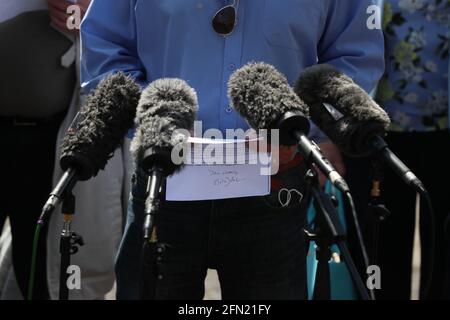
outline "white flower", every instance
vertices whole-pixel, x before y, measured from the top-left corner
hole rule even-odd
[[[443,10],[444,11],[440,11],[435,14],[435,19],[438,24],[443,26],[450,27],[450,12]]]
[[[408,11],[411,15],[412,14],[418,10],[422,9],[424,6],[424,0],[400,0],[399,3],[399,7],[403,9]]]
[[[404,101],[411,104],[417,103],[418,99],[418,95],[416,93],[412,92],[409,93],[404,97]]]
[[[437,72],[437,66],[435,62],[430,60],[431,61],[427,61],[425,65],[426,67],[429,71],[434,73]]]
[[[417,83],[422,81],[423,79],[422,74],[424,73],[424,69],[420,67],[416,67],[412,62],[406,62],[408,63],[404,63],[399,66],[399,69],[402,75],[406,81],[412,81]]]
[[[409,40],[408,42],[416,48],[421,48],[425,47],[427,43],[426,38],[426,36],[423,30],[419,31],[412,31],[410,35]]]
[[[403,127],[407,127],[412,121],[412,119],[410,116],[403,112],[397,111],[393,116],[393,120]]]
[[[439,114],[447,110],[448,104],[448,96],[446,92],[441,90],[442,91],[436,91],[432,93],[432,95],[429,100],[426,104],[426,108],[432,112],[434,114]]]

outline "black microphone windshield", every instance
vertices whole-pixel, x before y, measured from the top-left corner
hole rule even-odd
[[[62,152],[60,163],[62,169],[76,168],[78,180],[87,180],[97,174],[99,170],[104,169],[107,162],[112,156],[128,130],[132,127],[140,94],[140,88],[133,79],[122,72],[118,72],[103,79],[95,90],[90,93],[84,105],[77,116],[78,120],[68,131],[62,143]]]
[[[170,175],[175,171],[180,169],[182,165],[177,165],[171,160],[170,155],[171,150],[179,143],[187,137],[174,136],[177,130],[192,130],[198,108],[198,102],[196,92],[184,80],[173,78],[155,80],[143,91],[139,103],[135,120],[137,127],[135,137],[132,142],[131,149],[136,162],[147,169],[156,164],[163,167],[166,175]]]
[[[231,103],[234,108],[242,117],[246,119],[250,126],[255,129],[276,129],[278,123],[286,114],[291,113],[299,114],[303,117],[296,118],[295,125],[297,129],[307,134],[309,131],[309,122],[307,118],[309,116],[308,107],[295,93],[284,76],[274,67],[265,63],[253,63],[248,64],[234,72],[231,76],[228,85],[228,94]]]
[[[390,125],[390,120],[386,112],[360,87],[350,78],[330,65],[323,64],[309,67],[302,72],[295,86],[295,91],[310,107],[311,118],[325,134],[338,145],[342,152],[350,156],[363,156],[368,155],[374,151],[370,141],[377,135],[383,136]],[[338,110],[338,117],[332,110]]]

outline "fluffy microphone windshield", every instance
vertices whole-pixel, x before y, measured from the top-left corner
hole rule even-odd
[[[109,76],[100,82],[96,89],[90,93],[84,105],[80,110],[78,117],[80,120],[69,129],[62,143],[61,166],[64,171],[71,167],[76,169],[79,180],[86,180],[97,174],[99,170],[103,169],[122,140],[128,129],[132,127],[140,95],[140,88],[131,77],[120,72]]]
[[[181,140],[175,139],[174,133],[178,130],[185,130],[189,131],[193,128],[198,108],[198,102],[196,92],[184,80],[173,78],[155,80],[143,91],[139,102],[135,121],[137,126],[136,134],[131,146],[131,150],[137,164],[140,164],[146,151],[151,150],[158,152],[169,152],[186,137],[178,136]],[[164,158],[161,154],[161,157],[159,165],[166,166],[167,171],[166,174],[171,174],[172,172],[181,168],[181,166],[171,166],[167,161],[171,159]]]
[[[228,85],[228,94],[231,103],[234,108],[242,117],[246,119],[250,126],[255,129],[271,129],[276,128],[277,121],[289,112],[301,113],[305,118],[308,117],[308,107],[295,93],[284,76],[273,66],[265,63],[253,63],[248,64],[234,72],[230,78]],[[303,124],[305,126],[304,131],[308,131],[310,126]]]
[[[295,91],[310,107],[311,118],[328,137],[335,142],[344,153],[350,156],[365,156],[373,152],[370,142],[371,138],[377,135],[384,135],[390,124],[390,120],[386,112],[360,87],[350,78],[329,65],[323,64],[306,68],[301,74],[295,86]],[[337,117],[330,113],[324,103],[329,105],[341,113],[341,116]]]

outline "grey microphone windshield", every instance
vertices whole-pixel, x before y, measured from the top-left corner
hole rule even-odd
[[[131,77],[121,72],[110,75],[100,82],[96,89],[91,92],[87,99],[85,104],[80,110],[74,123],[68,131],[63,141],[60,161],[61,167],[65,171],[69,168],[75,169],[79,180],[87,180],[97,174],[99,170],[103,169],[129,129],[133,126],[133,121],[141,92],[140,88]]]
[[[137,126],[135,138],[133,139],[131,149],[137,163],[149,170],[154,165],[164,168],[166,176],[180,169],[182,165],[176,165],[170,157],[171,150],[181,141],[175,138],[174,133],[181,129],[190,131],[193,127],[198,107],[198,102],[195,90],[189,86],[186,82],[180,79],[170,78],[155,80],[143,92],[137,109],[136,122]]]
[[[337,144],[341,151],[350,156],[366,156],[375,151],[370,142],[377,135],[383,136],[390,125],[390,120],[386,112],[360,87],[349,77],[329,65],[315,65],[305,69],[301,74],[295,86],[295,91],[310,107],[311,120],[333,141]],[[334,108],[338,112],[333,112]]]
[[[281,140],[284,145],[283,140],[290,140],[289,137],[283,137],[283,133],[290,132],[294,129],[302,132],[308,134],[310,127],[308,117],[309,116],[308,107],[295,93],[284,76],[273,66],[265,63],[257,62],[247,64],[232,74],[228,84],[228,93],[231,103],[234,108],[242,117],[246,119],[250,126],[256,129],[283,129],[281,133]],[[288,114],[296,114],[295,121],[286,121],[282,124],[292,126],[288,128],[279,128],[280,121]]]

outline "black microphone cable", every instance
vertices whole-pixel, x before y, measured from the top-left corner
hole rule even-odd
[[[39,244],[40,235],[43,225],[41,224],[37,224],[36,227],[33,242],[32,251],[31,266],[29,280],[28,291],[27,300],[32,300],[33,298],[34,289],[35,281],[36,268],[37,256],[38,242]]]
[[[358,240],[359,245],[363,259],[364,266],[366,271],[368,270],[370,263],[370,262],[367,250],[360,225],[359,220],[353,198],[350,192],[346,192],[345,197],[350,208],[351,213],[353,218],[354,225]],[[372,300],[375,300],[375,295],[373,289],[372,289],[370,290],[369,290],[371,297]]]

